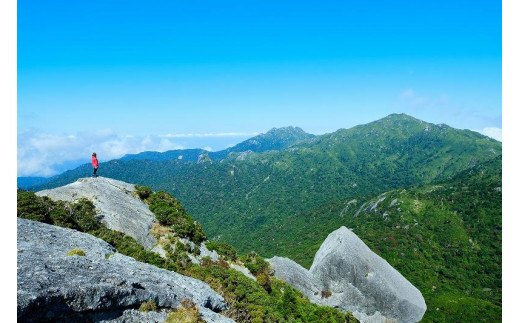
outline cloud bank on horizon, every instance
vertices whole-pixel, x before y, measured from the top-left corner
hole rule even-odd
[[[152,135],[142,136],[120,135],[109,129],[92,132],[79,132],[73,135],[60,135],[45,133],[33,130],[24,131],[18,134],[17,163],[17,170],[18,176],[39,176],[46,177],[54,175],[85,163],[89,163],[92,152],[96,152],[101,162],[119,158],[127,154],[139,153],[145,151],[155,151],[162,152],[170,150],[190,148],[200,148],[211,151],[215,148],[206,144],[208,143],[216,144],[219,150],[231,145],[237,141],[256,135],[256,133],[220,133]],[[174,139],[188,139],[181,142]],[[205,145],[197,145],[197,143],[206,143]],[[218,141],[210,140],[217,137]]]
[[[230,147],[233,144],[224,144],[233,140],[235,144],[259,133],[240,133],[236,132],[220,133],[151,135],[143,136],[122,136],[109,129],[93,132],[79,132],[74,135],[59,135],[40,132],[32,130],[23,132],[18,134],[17,164],[17,176],[35,176],[48,177],[90,162],[91,153],[95,151],[101,162],[119,158],[127,154],[133,154],[145,151],[156,151],[161,152],[178,149],[201,148],[210,151],[216,151]],[[494,139],[502,141],[502,129],[490,127],[478,130],[474,130]],[[173,140],[178,138],[203,139],[198,141],[186,141],[181,144]],[[206,145],[213,137],[219,141],[214,141],[214,147]]]

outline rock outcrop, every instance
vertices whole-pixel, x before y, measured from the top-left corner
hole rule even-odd
[[[95,178],[82,178],[73,183],[60,187],[48,190],[39,191],[36,194],[40,196],[47,196],[54,200],[60,200],[72,202],[79,200],[81,198],[86,198],[92,201],[98,213],[100,220],[110,229],[122,232],[136,239],[146,250],[151,250],[158,241],[151,235],[149,231],[155,220],[154,214],[149,210],[148,206],[133,194],[135,190],[134,185],[120,181],[103,177],[97,177]]]
[[[329,234],[316,254],[311,269],[307,270],[288,258],[275,257],[269,260],[275,271],[274,275],[285,280],[310,298],[312,302],[322,305],[338,308],[343,311],[350,311],[359,319],[366,322],[383,322],[387,321],[408,322],[419,322],[426,311],[426,305],[421,293],[395,269],[382,258],[373,252],[352,232],[344,227]]]
[[[159,322],[166,320],[166,310],[178,307],[182,299],[190,299],[196,304],[205,320],[211,322],[231,322],[231,320],[217,313],[227,309],[224,299],[201,281],[143,263],[138,262],[132,258],[120,254],[111,246],[102,240],[84,233],[29,220],[17,218],[17,311],[18,321],[27,322],[50,321],[68,321]],[[142,303],[151,300],[156,301],[158,312],[143,313],[136,310]],[[85,256],[67,255],[73,249],[84,250]]]

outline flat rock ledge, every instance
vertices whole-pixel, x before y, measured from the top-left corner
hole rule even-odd
[[[195,303],[204,319],[209,322],[233,322],[228,318],[217,313],[227,309],[224,299],[204,282],[146,264],[120,254],[111,246],[102,240],[87,234],[72,230],[42,223],[18,218],[17,223],[17,317],[20,322],[58,321],[67,322],[163,322],[166,318],[166,310],[180,306],[180,300],[189,299]],[[155,312],[144,313],[137,311],[142,302],[154,300],[159,310]],[[67,255],[73,249],[79,249],[85,252],[85,256]]]
[[[61,200],[70,202],[74,202],[82,198],[86,198],[92,201],[98,213],[98,218],[110,229],[122,232],[136,239],[145,249],[150,250],[156,245],[157,241],[149,232],[155,220],[154,214],[149,210],[148,205],[134,195],[135,188],[133,184],[129,184],[121,181],[103,177],[97,177],[95,178],[82,178],[73,183],[57,188],[36,192],[36,195],[43,196],[47,196],[54,200]]]
[[[352,312],[354,316],[363,322],[417,322],[421,320],[427,308],[423,297],[419,290],[415,287],[386,261],[370,250],[355,234],[344,226],[329,234],[316,254],[310,270],[304,268],[290,259],[278,257],[268,259],[275,271],[274,275],[285,280],[303,293],[314,303]]]

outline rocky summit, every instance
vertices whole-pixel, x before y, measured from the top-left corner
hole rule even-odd
[[[149,231],[155,221],[155,217],[146,204],[136,197],[133,193],[135,189],[134,185],[108,178],[102,177],[94,178],[82,178],[73,183],[61,187],[37,192],[36,194],[40,196],[47,196],[54,200],[60,200],[72,202],[76,201],[82,198],[86,198],[92,201],[98,213],[100,220],[110,229],[122,232],[136,239],[142,246],[148,250],[152,249],[158,241],[151,235]]]
[[[166,310],[178,307],[185,298],[195,303],[204,320],[211,322],[231,322],[231,320],[217,313],[227,309],[223,298],[201,281],[149,265],[120,254],[111,246],[102,240],[81,232],[24,219],[17,218],[17,311],[18,321],[25,322],[54,321],[71,322],[99,321],[114,322],[164,322],[166,318]],[[145,313],[137,310],[143,302],[154,301],[159,311]]]
[[[373,252],[351,231],[344,226],[337,230],[329,234],[316,254],[311,269],[307,270],[290,259],[277,257],[268,259],[275,271],[274,275],[285,280],[310,298],[312,302],[337,308],[343,311],[350,311],[360,320],[366,322],[383,322],[387,321],[406,322],[419,322],[426,311],[426,304],[420,291],[415,287],[386,261]]]

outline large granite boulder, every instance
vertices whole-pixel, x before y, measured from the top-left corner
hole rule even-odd
[[[73,230],[18,218],[17,223],[17,311],[18,321],[27,322],[50,321],[89,321],[136,322],[160,322],[166,319],[166,310],[180,306],[180,301],[188,298],[196,304],[205,320],[211,322],[230,322],[231,320],[217,313],[228,309],[222,297],[201,281],[137,261],[132,258],[117,253],[114,248],[102,240],[87,234]],[[159,312],[143,313],[136,310],[142,303],[151,300],[156,302]],[[84,250],[85,256],[67,255],[73,249]]]
[[[426,311],[426,305],[421,293],[385,260],[373,252],[352,232],[344,226],[329,234],[316,254],[312,265],[309,271],[289,259],[276,257],[269,260],[275,271],[274,275],[285,280],[299,290],[306,294],[312,302],[333,307],[345,311],[351,311],[359,320],[374,322],[394,321],[401,322],[419,322]]]
[[[135,188],[133,184],[129,184],[121,181],[103,177],[97,177],[95,178],[82,178],[73,183],[61,187],[37,192],[36,194],[40,196],[47,196],[54,200],[60,200],[72,202],[79,200],[81,198],[86,198],[92,201],[98,213],[100,220],[110,229],[122,232],[136,239],[146,250],[151,250],[158,241],[151,235],[149,231],[155,220],[154,214],[149,210],[148,205],[134,195]]]

